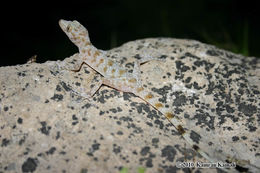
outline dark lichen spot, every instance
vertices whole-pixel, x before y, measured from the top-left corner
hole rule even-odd
[[[78,119],[74,113],[72,116],[72,120],[78,120]]]
[[[146,167],[150,167],[149,168],[153,167],[152,160],[151,158],[147,158],[146,165]]]
[[[60,84],[65,90],[66,91],[71,91],[71,88],[64,82],[60,82]]]
[[[46,135],[49,135],[50,129],[51,131],[51,127],[46,125],[48,124],[44,121],[43,121],[41,122],[40,122],[42,126],[40,129],[41,132]]]
[[[185,65],[182,61],[176,61],[175,64],[176,64],[176,68],[182,72],[186,72],[186,71],[190,70],[190,67]]]
[[[250,125],[247,127],[249,128],[249,132],[253,132],[256,131],[257,127]]]
[[[80,173],[88,173],[88,169],[86,168],[82,168],[80,171]]]
[[[248,138],[245,136],[240,137],[244,140],[246,140]]]
[[[129,122],[133,122],[133,119],[131,117],[127,117],[123,116],[119,118],[120,121]]]
[[[215,117],[210,115],[208,112],[204,112],[204,110],[200,109],[199,109],[196,111],[200,113],[196,113],[192,119],[196,119],[196,125],[200,125],[202,127],[206,126],[210,129],[214,129],[213,130],[215,129],[214,124]],[[223,118],[222,116],[221,118]]]
[[[42,78],[44,77],[44,75],[38,74],[39,77]]]
[[[157,58],[159,59],[166,59],[167,57],[167,55],[161,55],[161,56]]]
[[[59,152],[60,155],[65,155],[67,153],[64,151]]]
[[[94,88],[96,85],[97,84],[92,84],[91,83],[90,88]]]
[[[22,124],[23,123],[23,119],[19,117],[17,120],[18,125],[19,124]]]
[[[159,140],[159,138],[153,138],[152,141],[152,146],[155,146],[153,147],[158,148]]]
[[[142,148],[140,152],[141,155],[144,156],[148,154],[150,150],[150,148],[151,147],[147,146],[143,148]]]
[[[91,104],[87,103],[85,105],[81,107],[82,109],[85,108],[87,109],[91,107]]]
[[[232,142],[233,140],[234,142],[239,140],[239,137],[237,136],[233,136],[232,138]]]
[[[29,158],[23,163],[22,167],[22,171],[25,172],[34,172],[36,170],[38,161],[37,158]]]
[[[74,121],[76,122],[72,122],[72,124],[73,126],[79,123],[78,121]]]
[[[25,141],[26,137],[24,135],[23,138],[19,140],[19,145],[21,146]]]
[[[172,74],[168,72],[166,73],[168,77],[172,76],[170,75]]]
[[[139,134],[143,132],[142,128],[141,127],[137,127],[134,123],[129,123],[127,126],[127,128],[133,128],[134,129],[133,132]]]
[[[8,111],[9,108],[6,106],[4,107],[4,111]]]
[[[216,87],[214,82],[209,81],[208,87],[205,93],[205,95],[209,95],[212,94],[215,89],[215,87]]]
[[[173,106],[177,106],[176,107],[185,105],[187,103],[187,99],[185,95],[179,94],[181,93],[176,92],[175,95],[176,98],[174,99]]]
[[[152,140],[152,144],[158,144],[159,140],[159,138],[153,138]]]
[[[77,86],[81,86],[81,83],[77,82],[74,84]]]
[[[49,155],[49,154],[52,155],[56,150],[56,148],[55,147],[51,147],[47,152],[46,150],[46,154]]]
[[[109,109],[112,113],[117,113],[117,109],[113,108]]]
[[[196,151],[200,150],[199,149],[199,146],[195,145],[193,145],[192,148]]]
[[[117,144],[113,144],[113,151],[116,155],[117,154],[121,152],[121,147],[116,145]]]
[[[150,122],[146,122],[147,125],[151,127],[153,127],[153,124]]]
[[[2,140],[2,142],[1,146],[4,147],[6,147],[10,142],[11,141],[5,138]]]
[[[56,138],[54,139],[58,140],[60,137],[60,131],[58,131],[56,135]]]
[[[199,142],[201,138],[201,136],[195,132],[196,131],[191,130],[190,137],[192,140],[198,144],[199,144]]]
[[[104,111],[100,111],[99,114],[100,116],[105,114],[105,112]]]
[[[25,71],[21,72],[18,72],[17,75],[22,77],[26,76],[26,75]]]
[[[242,111],[245,115],[250,116],[251,116],[255,113],[256,113],[257,108],[256,107],[256,106],[250,104],[242,103],[240,104],[239,105],[238,109],[241,113]]]
[[[226,105],[226,109],[228,113],[233,113],[234,111],[235,110],[228,105]]]
[[[198,60],[200,59],[200,58],[194,55],[189,52],[187,52],[186,51],[185,56]]]
[[[117,107],[117,112],[122,112],[123,110],[119,107]]]
[[[50,71],[51,74],[55,76],[60,73],[58,72],[60,71]]]
[[[186,83],[190,83],[190,82],[192,78],[193,77],[187,77],[184,82]]]
[[[164,125],[163,122],[157,119],[153,122],[158,125],[159,125],[159,128],[162,129],[163,129]]]
[[[162,172],[166,171],[164,172],[167,173],[175,173],[179,171],[179,167],[178,169],[176,166],[163,166],[163,170],[165,171],[161,171]],[[183,170],[183,172],[187,173],[191,172],[191,170],[185,171],[185,168],[181,169]],[[199,173],[201,172],[197,172],[195,173]]]
[[[218,56],[219,54],[214,50],[207,50],[206,53],[207,55],[212,56]]]
[[[224,128],[228,130],[228,131],[232,131],[233,129],[233,128],[229,126],[225,128],[224,126]]]
[[[118,131],[117,134],[119,135],[123,135],[123,132],[122,131]]]
[[[95,98],[97,98],[97,101],[103,104],[105,103],[105,99],[109,97],[105,96],[105,93],[109,91],[105,90],[102,90],[101,93],[100,91],[98,96],[96,93],[96,96],[98,97],[94,97],[94,102],[95,100]]]
[[[196,81],[192,83],[193,88],[199,90],[200,90],[204,87],[200,87],[199,85]]]
[[[54,96],[50,98],[53,100],[58,101],[62,101],[63,99],[63,95],[61,94],[54,94]]]
[[[96,143],[92,145],[92,148],[94,151],[99,149],[100,144]]]
[[[237,163],[235,169],[239,171],[240,172],[248,172],[249,169],[238,165]]]
[[[137,152],[137,151],[134,150],[132,153],[135,155],[139,154]]]
[[[153,88],[151,89],[152,91],[157,93],[162,96],[163,96],[163,99],[158,101],[161,101],[159,102],[165,103],[166,101],[166,94],[170,91],[172,90],[172,86],[170,85],[168,86],[166,85],[161,88]]]
[[[166,146],[166,147],[162,149],[162,153],[161,156],[163,157],[167,157],[165,158],[171,162],[175,160],[174,159],[176,154],[176,150],[174,149],[175,148],[169,145]]]
[[[61,91],[61,89],[60,85],[57,85],[56,87],[56,91]]]
[[[92,152],[87,152],[86,154],[89,156],[94,156]]]

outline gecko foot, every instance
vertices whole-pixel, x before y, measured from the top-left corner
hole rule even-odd
[[[158,58],[162,56],[162,54],[157,51],[145,50],[143,50],[140,55],[141,55],[141,59],[139,61],[140,65],[145,63],[149,61],[155,60],[157,61],[161,61],[165,62],[165,61],[164,59],[160,59]]]
[[[103,80],[98,81],[89,91],[88,90],[87,92],[85,88],[80,88],[78,89],[72,88],[72,92],[77,95],[85,99],[90,100],[91,100],[91,99],[93,96],[100,88],[103,83]]]

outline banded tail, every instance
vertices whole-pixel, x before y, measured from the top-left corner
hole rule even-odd
[[[181,135],[195,151],[196,151],[207,160],[213,163],[217,161],[209,157],[206,153],[202,151],[198,145],[191,139],[190,135],[191,133],[189,129],[186,130],[184,129],[182,124],[183,124],[179,118],[175,116],[174,115],[170,110],[169,112],[169,108],[166,108],[162,102],[161,104],[155,96],[151,93],[147,92],[143,87],[138,87],[140,88],[136,88],[136,90],[134,93],[135,95],[139,97],[152,106],[157,110],[163,114],[177,130]]]

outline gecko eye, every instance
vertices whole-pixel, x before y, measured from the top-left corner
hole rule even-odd
[[[66,28],[66,30],[67,32],[71,32],[72,29],[70,25],[69,24]]]

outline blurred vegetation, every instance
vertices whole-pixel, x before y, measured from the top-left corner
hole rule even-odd
[[[178,1],[167,0],[161,1],[149,1],[149,4],[147,8],[147,1],[140,1],[136,0],[126,1],[118,1],[114,5],[106,6],[99,11],[95,11],[97,16],[101,19],[105,12],[107,20],[100,20],[100,23],[110,31],[110,48],[112,48],[130,40],[151,37],[167,37],[182,38],[195,39],[205,43],[212,44],[224,49],[247,56],[252,55],[259,56],[260,54],[259,49],[254,49],[254,47],[249,47],[249,43],[251,42],[256,44],[256,39],[259,34],[253,31],[252,32],[251,36],[249,36],[249,31],[254,21],[253,17],[254,9],[248,9],[252,4],[247,7],[244,2],[240,2],[233,0],[210,0],[190,1],[186,0]],[[100,47],[106,47],[108,46],[102,45]],[[106,37],[104,34],[102,38]]]
[[[137,171],[137,173],[145,173],[146,169],[143,167],[139,167]],[[128,168],[124,167],[120,170],[120,173],[129,173],[129,172]]]
[[[27,59],[36,54],[37,56],[37,62],[44,62],[51,59],[53,60],[62,59],[75,53],[77,49],[68,39],[58,26],[58,19],[79,20],[89,31],[91,40],[96,47],[100,49],[110,49],[132,40],[154,37],[165,37],[194,39],[205,43],[212,44],[224,49],[247,56],[253,56],[260,57],[259,40],[260,37],[259,16],[260,11],[255,1],[223,0],[199,0],[195,1],[185,0],[123,0],[85,0],[83,1],[71,1],[70,3],[57,6],[53,4],[46,4],[39,2],[30,2],[29,7],[10,6],[10,14],[15,13],[14,17],[5,13],[9,18],[3,18],[4,27],[5,31],[3,35],[3,41],[5,42],[4,55],[9,62],[5,64],[25,63]]]

